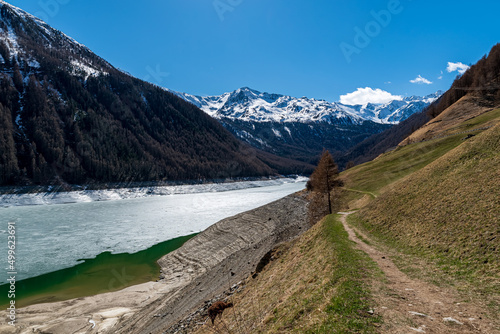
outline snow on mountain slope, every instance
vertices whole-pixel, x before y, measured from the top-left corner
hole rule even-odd
[[[0,0],[0,142],[0,171],[0,185],[46,185],[93,184],[174,180],[206,180],[268,175],[309,173],[314,166],[300,161],[292,161],[264,152],[253,150],[236,138],[216,120],[186,101],[151,84],[120,71],[86,47],[20,9]]]
[[[0,42],[4,48],[2,58],[4,64],[5,60],[5,54],[7,51],[9,60],[14,56],[19,65],[27,64],[30,68],[38,69],[39,65],[39,61],[35,58],[41,55],[23,49],[23,46],[18,42],[19,38],[16,34],[14,27],[16,26],[22,30],[22,34],[36,36],[40,45],[42,45],[46,48],[61,51],[65,51],[69,53],[69,62],[65,64],[66,69],[75,76],[82,76],[86,79],[90,76],[108,75],[106,69],[113,67],[101,58],[97,60],[86,57],[91,52],[87,47],[61,32],[53,28],[38,18],[2,0],[0,0],[0,8],[3,12],[0,22]]]
[[[173,93],[192,103],[210,115],[216,118],[228,118],[251,122],[275,122],[286,123],[290,122],[309,123],[315,123],[320,122],[334,124],[343,119],[350,119],[352,123],[359,124],[367,120],[382,124],[396,124],[407,118],[412,114],[420,111],[438,98],[443,93],[439,91],[425,97],[413,96],[383,104],[372,104],[351,106],[335,102],[331,102],[303,97],[299,98],[277,94],[264,93],[245,87],[229,93],[225,93],[219,96],[198,96],[168,90]]]

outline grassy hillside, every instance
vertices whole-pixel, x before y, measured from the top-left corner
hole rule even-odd
[[[376,316],[370,315],[368,311],[374,307],[374,302],[370,297],[369,289],[364,281],[367,276],[378,274],[373,264],[366,254],[354,248],[336,215],[329,215],[295,242],[286,244],[274,250],[271,263],[255,278],[248,279],[244,290],[231,297],[234,307],[225,311],[222,323],[217,319],[215,328],[209,323],[197,329],[196,333],[374,333],[380,319]]]
[[[474,119],[476,124],[484,121],[483,115],[486,114],[493,119],[498,117],[499,110],[491,107],[491,104],[486,104],[481,98],[467,95],[454,104],[429,122],[417,130],[404,140],[402,144],[406,144],[416,142],[454,133],[460,132],[460,130],[465,130],[468,128],[463,126],[469,120]]]
[[[500,227],[498,221],[500,213],[500,125],[497,125],[469,139],[423,168],[394,184],[389,191],[381,191],[381,195],[360,211],[358,218],[364,227],[390,244],[412,253],[435,261],[445,272],[474,282],[475,286],[498,291],[500,287]],[[439,142],[451,141],[458,136],[452,136]]]
[[[403,146],[372,161],[345,171],[340,175],[345,185],[336,199],[344,209],[360,209],[356,214],[349,216],[348,222],[358,228],[359,238],[376,248],[382,249],[410,279],[402,279],[430,282],[430,289],[438,291],[436,284],[457,294],[470,308],[472,304],[480,306],[484,318],[496,319],[499,308],[500,273],[500,227],[498,221],[500,206],[500,108],[469,118],[447,129],[439,138]],[[295,241],[281,246],[273,251],[271,261],[255,279],[250,278],[244,283],[245,288],[229,298],[236,306],[224,312],[223,321],[217,321],[214,328],[209,323],[197,329],[199,333],[342,333],[399,332],[417,327],[418,322],[408,318],[408,311],[398,309],[396,305],[414,307],[405,300],[404,292],[392,290],[388,279],[365,253],[361,252],[347,239],[347,235],[336,215],[331,215],[322,220]],[[394,308],[383,318],[378,316],[385,305]],[[454,297],[449,298],[449,310],[455,310]],[[372,308],[376,310],[373,316],[368,311]],[[407,285],[405,292],[414,290]]]
[[[345,188],[358,191],[358,194],[348,193],[345,195],[349,198],[359,198],[363,192],[369,192],[375,195],[391,190],[391,187],[386,187],[403,178],[423,168],[450,151],[465,142],[464,138],[469,135],[475,135],[481,133],[485,127],[491,127],[500,122],[500,109],[495,109],[473,118],[468,118],[464,121],[456,124],[445,131],[436,133],[438,138],[399,147],[395,150],[381,155],[372,161],[352,168],[342,173],[341,177],[345,184]]]

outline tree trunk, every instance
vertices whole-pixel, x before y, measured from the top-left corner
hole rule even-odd
[[[329,180],[330,175],[329,174],[329,169],[327,165],[326,170],[326,187],[327,191],[328,201],[329,214],[332,214],[331,199],[330,193],[331,193],[330,185]]]
[[[329,210],[329,214],[333,214],[332,213],[331,198],[330,193],[329,191],[327,195],[328,197],[328,202]]]

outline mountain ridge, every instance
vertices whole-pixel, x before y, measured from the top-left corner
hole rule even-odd
[[[306,97],[296,98],[279,94],[263,93],[248,87],[244,87],[221,95],[204,97],[167,90],[198,107],[217,120],[235,136],[256,148],[280,156],[313,164],[316,163],[323,150],[328,149],[343,166],[350,160],[355,160],[350,157],[353,148],[363,141],[392,127],[394,122],[403,123],[421,112],[432,102],[438,99],[442,91],[423,97],[412,96],[382,104],[372,104],[349,106],[336,102],[332,103],[322,100],[310,99]]]
[[[414,113],[422,110],[441,96],[443,92],[439,91],[424,97],[414,96],[405,97],[401,99],[379,104],[371,103],[364,105],[350,105],[318,99],[304,97],[298,98],[286,95],[262,92],[247,87],[243,87],[234,91],[214,96],[200,96],[178,92],[168,89],[167,90],[193,104],[215,118],[230,118],[244,121],[265,122],[280,122],[284,123],[295,122],[307,123],[323,122],[334,124],[349,117],[353,123],[359,124],[363,121],[371,121],[381,124],[396,124],[406,119]]]

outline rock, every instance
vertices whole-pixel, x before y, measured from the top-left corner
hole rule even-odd
[[[430,317],[427,315],[422,313],[411,311],[409,311],[410,314],[422,317]]]
[[[463,323],[451,317],[447,317],[442,319],[444,320],[442,321],[447,322],[454,323],[459,325],[463,325]]]
[[[125,326],[117,334],[129,334],[155,332],[159,328],[165,328],[167,333],[192,332],[197,323],[204,323],[207,319],[207,308],[216,300],[226,300],[233,294],[245,288],[242,284],[235,284],[240,280],[253,274],[257,277],[256,266],[264,255],[281,243],[293,239],[310,228],[307,218],[307,200],[301,195],[293,194],[264,206],[221,220],[185,243],[182,247],[166,255],[158,261],[166,284],[175,284],[173,292],[164,296],[160,304],[143,308],[132,317],[126,319],[121,323]],[[156,314],[158,309],[167,310],[173,312],[164,317],[152,319],[151,314]],[[185,328],[180,330],[182,324]]]

